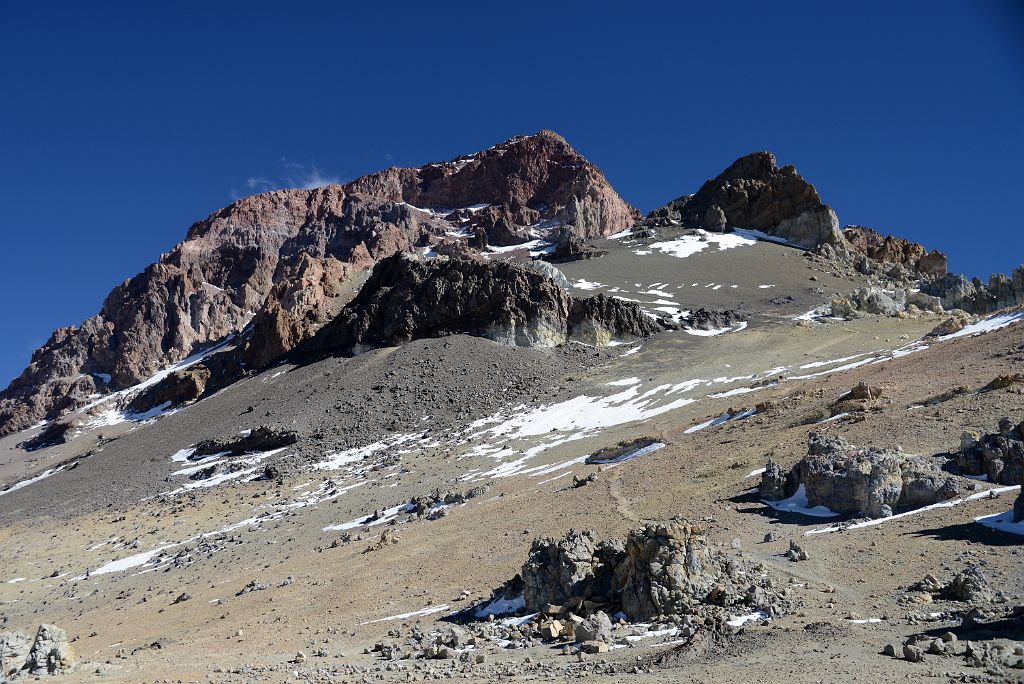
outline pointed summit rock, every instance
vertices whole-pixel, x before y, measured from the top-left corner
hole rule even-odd
[[[844,241],[835,212],[822,202],[814,186],[801,177],[792,165],[778,167],[775,156],[769,152],[756,152],[740,158],[715,178],[704,183],[696,194],[681,197],[652,212],[644,222],[651,226],[680,226],[720,232],[733,228],[755,229],[780,238],[800,247],[812,249],[822,244],[839,244]]]

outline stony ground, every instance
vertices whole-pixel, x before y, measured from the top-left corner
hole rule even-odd
[[[633,347],[522,350],[459,336],[296,367],[277,367],[193,406],[144,424],[124,423],[85,431],[68,444],[27,454],[16,446],[25,433],[0,444],[0,482],[14,483],[77,457],[77,465],[0,496],[0,629],[31,633],[43,622],[64,627],[81,662],[68,681],[403,681],[438,678],[531,680],[582,676],[603,681],[730,681],[1016,680],[1020,670],[987,670],[954,655],[926,655],[920,663],[881,655],[886,644],[903,644],[911,635],[954,633],[961,640],[992,641],[953,615],[970,607],[936,590],[928,604],[912,586],[930,573],[944,582],[969,565],[980,564],[1006,609],[1024,603],[1019,537],[985,528],[973,519],[1009,509],[1014,494],[983,498],[843,531],[808,534],[830,526],[832,520],[774,511],[752,492],[769,454],[786,467],[803,457],[810,429],[844,436],[850,443],[894,447],[930,457],[957,449],[962,430],[993,431],[1002,415],[1024,419],[1021,386],[977,394],[996,375],[1024,371],[1024,326],[1017,324],[975,337],[932,342],[921,352],[891,355],[934,328],[939,317],[811,322],[793,319],[858,283],[815,270],[796,250],[766,243],[681,258],[607,240],[608,257],[563,265],[567,278],[578,286],[643,301],[645,307],[734,307],[749,313],[747,329],[712,337],[667,332]],[[481,636],[469,653],[445,660],[384,660],[374,646],[448,628],[456,611],[482,604],[521,569],[534,539],[589,528],[601,537],[624,537],[629,530],[676,516],[706,525],[712,548],[763,563],[792,597],[792,612],[773,620],[749,622],[723,641],[697,648],[654,628],[621,625],[614,632],[627,647],[581,657],[540,638],[514,640],[510,649]],[[177,472],[194,466],[172,456],[203,439],[230,436],[265,423],[298,431],[299,443],[263,460],[219,460],[225,480],[210,487]],[[587,465],[580,457],[643,436],[667,446],[613,466]],[[836,399],[861,380],[884,391],[865,411],[824,423]],[[428,519],[402,507],[437,490],[470,496]],[[761,404],[758,414],[692,431],[700,423]],[[961,385],[969,392],[924,408],[926,400]],[[788,560],[789,541],[797,541],[808,560]],[[487,633],[487,623],[470,623],[468,633]]]

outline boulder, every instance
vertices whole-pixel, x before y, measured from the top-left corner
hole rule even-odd
[[[864,515],[871,518],[886,517],[900,510],[908,510],[961,496],[972,484],[946,472],[930,460],[884,449],[853,447],[840,438],[812,432],[808,438],[808,454],[785,476],[776,465],[762,475],[761,494],[765,500],[778,500],[780,496],[780,482],[784,483],[782,494],[804,486],[809,506],[824,506],[840,514]]]
[[[895,316],[904,311],[906,304],[906,292],[902,290],[896,290],[888,292],[878,287],[873,286],[859,288],[848,296],[834,298],[831,303],[831,312],[833,316],[850,319],[859,317],[863,315],[874,315]]]
[[[605,256],[608,252],[604,250],[600,250],[588,245],[572,228],[566,228],[561,231],[554,250],[542,257],[546,261],[554,263],[561,263],[598,258]]]
[[[282,429],[261,425],[245,434],[223,439],[213,439],[200,442],[194,448],[192,457],[197,458],[216,454],[227,453],[234,456],[250,453],[264,452],[295,444],[298,440],[298,434],[294,431]]]
[[[708,309],[702,307],[693,312],[684,322],[684,327],[701,330],[719,330],[733,327],[739,323],[747,320],[747,315],[732,309]]]
[[[49,423],[42,431],[17,445],[20,448],[30,451],[34,451],[67,442],[70,436],[78,426],[77,421],[62,420]]]
[[[950,312],[951,316],[939,324],[928,333],[928,336],[945,336],[958,332],[968,325],[974,322],[974,317],[963,311],[958,309]]]
[[[52,625],[41,624],[38,629],[31,649],[22,670],[33,676],[60,674],[72,668],[75,662],[75,655],[68,641],[66,633],[63,629]]]
[[[956,574],[948,587],[949,594],[956,600],[967,602],[983,601],[991,601],[993,593],[986,576],[979,566],[971,565]]]
[[[173,372],[156,384],[148,388],[134,397],[128,406],[128,411],[137,414],[145,413],[165,404],[176,406],[197,400],[202,396],[211,377],[211,370],[200,363],[191,367]]]
[[[966,434],[961,439],[960,449],[955,456],[956,463],[963,474],[976,476],[985,475],[990,483],[1006,485],[1017,485],[1024,484],[1024,438],[1015,420],[1005,417],[999,421],[999,431],[979,437],[976,433]]]
[[[611,621],[608,615],[602,611],[597,611],[574,626],[574,633],[575,639],[580,642],[602,642],[606,644],[611,642],[612,634],[612,626]]]
[[[0,636],[0,682],[8,681],[6,677],[9,673],[20,669],[29,653],[31,643],[27,636],[20,632],[2,632]]]

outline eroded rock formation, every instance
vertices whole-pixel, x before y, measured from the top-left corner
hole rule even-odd
[[[743,608],[774,616],[784,613],[789,605],[784,593],[774,588],[766,573],[740,557],[713,550],[707,540],[705,528],[682,520],[674,520],[661,524],[653,524],[631,531],[624,541],[598,541],[593,532],[570,530],[563,539],[540,539],[535,541],[521,572],[526,610],[548,612],[556,608],[582,615],[623,611],[631,620],[674,619],[708,608]]]
[[[369,348],[394,345],[415,339],[460,334],[479,336],[512,345],[550,347],[573,341],[604,346],[614,339],[634,340],[650,335],[660,328],[633,303],[601,296],[581,300],[573,297],[552,280],[530,268],[507,262],[486,262],[440,257],[425,260],[404,252],[380,261],[358,295],[335,319],[321,329],[303,348],[307,352],[334,351],[356,354]]]
[[[973,483],[945,472],[933,460],[874,447],[860,448],[849,445],[843,439],[812,432],[808,438],[808,454],[788,472],[771,461],[762,475],[760,494],[763,499],[770,501],[791,497],[801,485],[805,490],[809,507],[824,506],[840,514],[861,515],[872,518],[887,517],[898,511],[908,510],[961,496],[974,487]]]
[[[837,244],[844,241],[834,211],[822,202],[815,188],[797,173],[794,166],[778,167],[775,156],[768,152],[756,152],[740,158],[715,178],[705,182],[696,194],[681,197],[650,213],[643,223],[649,226],[679,226],[722,232],[732,228],[757,229],[808,249],[827,243]]]

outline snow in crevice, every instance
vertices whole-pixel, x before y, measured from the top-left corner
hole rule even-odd
[[[814,517],[837,517],[839,514],[824,506],[809,506],[807,495],[805,487],[801,484],[795,494],[787,499],[779,501],[774,501],[762,500],[763,503],[780,512],[794,513]]]

